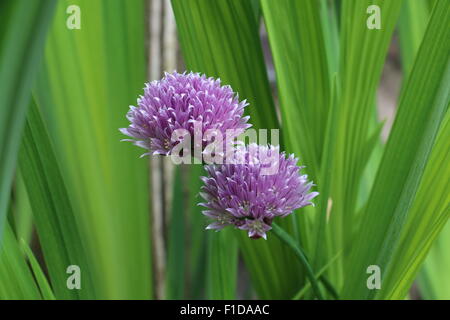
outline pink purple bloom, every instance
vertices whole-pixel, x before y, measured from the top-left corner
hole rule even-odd
[[[201,123],[202,134],[209,129],[217,130],[225,137],[227,129],[235,130],[236,136],[252,125],[247,124],[249,117],[243,117],[244,108],[248,105],[245,100],[240,102],[237,94],[233,92],[230,86],[222,86],[219,79],[208,78],[198,73],[181,73],[174,72],[166,74],[161,80],[149,82],[144,89],[144,95],[139,97],[137,102],[138,106],[131,106],[126,118],[130,121],[129,127],[120,129],[120,131],[133,139],[125,139],[138,146],[150,150],[143,155],[154,154],[170,155],[172,150],[180,141],[171,137],[175,130],[184,129],[190,136],[194,136],[194,122]],[[207,141],[202,141],[201,149],[205,147]]]
[[[203,213],[213,221],[207,228],[219,230],[227,226],[234,226],[240,229],[247,230],[250,238],[266,238],[266,232],[271,229],[271,223],[275,217],[284,217],[290,214],[295,210],[312,204],[311,200],[319,193],[310,191],[313,182],[308,182],[307,176],[299,174],[302,167],[297,166],[297,160],[293,155],[287,156],[284,152],[279,154],[279,148],[272,146],[259,146],[255,144],[238,147],[236,153],[241,155],[245,161],[218,165],[209,165],[205,166],[208,176],[202,177],[203,183],[201,195],[207,202],[199,204],[207,208]],[[275,161],[277,170],[271,174],[264,174],[264,170],[269,166],[273,166]]]

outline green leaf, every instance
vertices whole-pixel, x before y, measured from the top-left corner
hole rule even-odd
[[[315,238],[313,244],[314,251],[313,262],[314,270],[321,266],[325,259],[324,253],[326,241],[324,241],[326,236],[327,220],[327,212],[332,209],[330,202],[331,179],[333,172],[333,156],[336,151],[336,135],[338,124],[338,99],[339,87],[337,75],[333,77],[331,97],[325,136],[325,142],[323,146],[323,158],[319,181],[320,187],[320,196],[318,202],[318,207],[314,234]]]
[[[307,171],[313,179],[318,175],[328,111],[330,96],[330,77],[324,32],[321,21],[321,1],[308,1],[286,0],[280,1],[262,0],[261,4],[269,38],[276,71],[278,89],[283,126],[282,131],[287,151],[292,152],[301,157],[301,163],[307,166]]]
[[[91,266],[93,262],[88,259],[85,247],[83,230],[79,226],[72,208],[67,190],[45,126],[39,111],[33,101],[30,107],[24,131],[23,143],[19,158],[19,162],[21,173],[26,179],[24,180],[30,200],[38,234],[56,297],[60,299],[74,299],[78,298],[91,299],[95,297],[95,290],[91,279],[92,275]],[[67,279],[66,268],[71,265],[78,265],[83,272],[82,285],[84,290],[68,290],[66,283]]]
[[[370,129],[373,125],[374,117],[375,97],[388,48],[401,7],[401,1],[379,0],[342,0],[340,27],[340,42],[339,75],[341,89],[339,103],[338,128],[336,138],[336,152],[334,156],[335,169],[331,194],[333,205],[329,220],[330,230],[329,250],[332,256],[349,245],[353,240],[353,230],[357,228],[357,202],[364,170],[368,163],[362,161],[368,157],[362,157],[370,143],[371,135]],[[381,16],[381,29],[368,29],[367,24],[368,15],[367,8],[371,5],[376,5],[380,8]],[[344,283],[344,269],[346,264],[353,264],[353,260],[347,258],[343,254],[343,259],[330,275],[333,281],[337,281],[336,286],[341,288]]]
[[[186,266],[185,242],[186,244],[185,231],[185,215],[186,205],[184,197],[182,169],[180,166],[176,166],[174,170],[173,189],[173,200],[169,228],[168,252],[167,265],[167,299],[183,299],[184,295]]]
[[[50,300],[55,300],[55,297],[51,288],[46,278],[46,277],[41,268],[33,253],[26,242],[22,238],[21,245],[22,249],[27,257],[29,261],[40,290],[43,299]]]
[[[202,165],[196,165],[194,164],[189,166],[188,172],[188,181],[186,193],[188,194],[188,202],[189,206],[187,222],[186,225],[189,233],[188,238],[190,239],[189,254],[190,264],[189,262],[190,276],[189,290],[190,294],[187,298],[192,299],[197,299],[204,298],[204,292],[207,275],[207,270],[208,266],[207,261],[207,256],[208,252],[207,245],[208,234],[205,230],[207,223],[205,216],[201,214],[202,208],[198,204],[201,200],[199,193],[202,182],[199,176],[206,175]]]
[[[450,283],[448,283],[447,271],[450,265],[450,261],[447,254],[450,241],[450,229],[447,222],[447,227],[442,231],[429,253],[419,276],[420,295],[428,299],[448,299],[450,296]],[[434,1],[424,0],[417,1],[405,1],[404,3],[399,26],[399,35],[403,69],[405,75],[409,72],[413,64],[415,56],[419,48],[424,33],[426,29],[432,5]],[[433,192],[431,196],[436,196],[440,193]]]
[[[258,34],[258,25],[255,19],[249,18],[254,15],[252,1],[228,0],[220,1],[194,0],[190,1],[172,0],[172,3],[177,25],[179,38],[187,68],[193,71],[205,73],[207,76],[220,77],[224,84],[230,84],[239,95],[241,99],[246,99],[249,103],[248,112],[251,117],[250,122],[257,128],[269,129],[278,127],[278,123],[265,67],[263,54]]]
[[[0,20],[1,24],[0,33],[0,98],[0,146],[0,243],[10,195],[11,184],[13,179],[19,145],[30,96],[30,90],[42,56],[47,30],[53,14],[55,4],[55,0],[36,1],[18,0],[16,1],[2,1],[0,5]]]
[[[148,164],[146,159],[138,159],[143,152],[130,144],[119,143],[124,137],[117,129],[129,125],[125,115],[129,107],[142,92],[146,78],[145,39],[145,1],[137,0],[130,1],[110,0],[95,1],[85,0],[58,1],[58,6],[45,54],[45,63],[33,92],[48,131],[77,222],[82,230],[81,235],[86,244],[87,255],[94,258],[88,267],[99,299],[147,299],[152,297],[151,252],[149,229],[149,209]],[[78,5],[81,12],[81,29],[68,29],[65,24],[69,16],[66,12],[68,5]]]
[[[378,265],[385,274],[393,268],[392,257],[399,243],[401,232],[408,220],[410,210],[423,175],[424,168],[430,158],[431,149],[449,102],[450,74],[448,55],[450,48],[450,42],[446,41],[450,36],[448,25],[450,17],[450,4],[446,1],[438,1],[435,7],[409,79],[401,98],[398,111],[380,166],[367,207],[364,211],[361,226],[355,241],[362,244],[353,250],[349,260],[351,264],[345,271],[353,276],[345,287],[343,296],[349,298],[372,298],[376,293],[366,288],[366,268],[370,265]],[[384,280],[382,293],[390,291],[393,281]],[[422,219],[426,219],[431,211],[422,212]]]
[[[413,65],[415,56],[418,50],[428,23],[430,11],[428,4],[431,2],[428,0],[418,0],[414,1],[404,1],[400,16],[398,31],[399,31],[399,40],[401,52],[401,61],[405,80]]]
[[[447,275],[449,263],[448,254],[449,235],[448,230],[448,221],[450,217],[450,196],[448,192],[450,188],[450,112],[448,108],[445,118],[442,122],[437,139],[424,172],[423,177],[401,235],[400,243],[394,255],[394,259],[391,263],[392,267],[386,275],[386,283],[393,283],[382,293],[386,298],[395,299],[404,297],[417,275],[419,269],[436,237],[436,243],[433,247],[427,260],[426,267],[419,283],[429,289],[425,291],[425,298],[445,299],[448,295],[448,279]],[[425,283],[425,279],[429,279],[430,283]],[[442,233],[438,233],[444,228]]]
[[[14,221],[14,228],[13,228],[18,239],[23,239],[26,243],[30,243],[32,236],[34,226],[32,210],[30,200],[28,196],[24,180],[22,175],[19,170],[17,170],[15,183],[14,194],[14,211],[13,215]]]
[[[4,238],[0,248],[0,300],[19,299],[19,300],[24,299],[34,300],[41,299],[40,293],[32,274],[20,249],[19,245],[8,222],[5,226]]]
[[[237,239],[231,228],[222,230],[219,232],[209,232],[207,239],[208,239],[208,276],[207,299],[222,299],[234,300],[236,299],[237,279],[237,256]]]
[[[261,15],[260,0],[250,0],[251,2],[252,7],[255,18],[256,18],[257,24],[259,24],[259,22]]]
[[[443,229],[434,243],[424,263],[418,278],[418,282],[421,296],[425,299],[435,300],[436,299],[443,299],[447,300],[450,299],[450,282],[447,275],[450,267],[450,256],[448,253],[450,249],[450,223],[447,222],[446,226]]]

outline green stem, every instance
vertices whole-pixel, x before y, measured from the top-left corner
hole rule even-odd
[[[294,239],[282,228],[276,224],[272,222],[272,230],[279,239],[293,250],[297,257],[304,267],[306,271],[306,274],[311,284],[311,286],[318,300],[323,300],[323,297],[318,285],[316,278],[310,265],[308,262],[306,257],[301,247],[297,245]]]
[[[330,261],[317,272],[315,274],[315,278],[318,279],[329,293],[335,300],[339,300],[339,296],[337,292],[333,286],[323,273],[332,265],[332,264],[336,262],[337,258],[341,257],[342,251],[338,253],[330,260]],[[306,283],[303,287],[303,288],[298,291],[292,299],[293,300],[299,300],[311,287],[310,283]],[[305,254],[305,256],[308,261],[308,258]]]
[[[320,278],[319,278],[321,282],[326,289],[331,295],[335,300],[339,300],[339,296],[337,292],[331,283],[326,276],[322,275],[321,274]]]

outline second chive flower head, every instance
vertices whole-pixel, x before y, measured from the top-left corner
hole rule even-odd
[[[297,166],[297,159],[292,155],[288,156],[284,153],[279,153],[278,147],[251,145],[239,147],[236,152],[242,154],[245,161],[241,163],[218,165],[208,165],[204,167],[210,176],[202,178],[204,184],[201,195],[207,202],[199,204],[207,208],[203,213],[213,221],[207,228],[219,230],[227,226],[233,226],[247,231],[250,238],[266,238],[266,232],[271,229],[272,220],[276,217],[284,217],[290,214],[296,209],[312,204],[311,200],[319,193],[310,191],[313,182],[308,182],[307,176],[299,174],[302,167]],[[277,171],[273,174],[267,175],[262,172],[267,165],[274,166],[263,159],[269,158],[277,162]]]

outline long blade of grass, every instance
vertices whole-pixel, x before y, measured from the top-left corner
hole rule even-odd
[[[167,271],[167,299],[183,299],[184,297],[186,265],[185,226],[185,217],[186,203],[183,202],[184,197],[182,169],[179,165],[173,170],[175,170],[173,182],[173,201],[170,220],[170,224],[168,246]]]
[[[364,170],[367,164],[362,161],[361,156],[370,142],[370,129],[373,125],[374,117],[375,97],[388,48],[401,7],[401,1],[380,0],[376,1],[366,0],[343,0],[341,8],[340,29],[340,43],[339,72],[342,90],[340,94],[336,150],[334,157],[334,163],[336,170],[333,176],[332,196],[333,206],[329,219],[331,240],[329,244],[333,255],[346,246],[353,240],[353,232],[355,228],[358,195]],[[367,24],[368,15],[367,10],[370,5],[376,5],[380,8],[382,25],[380,29],[368,29]],[[332,270],[331,277],[339,288],[344,284],[344,265],[353,263],[344,255],[342,263]]]
[[[207,237],[208,241],[208,254],[207,297],[209,299],[236,299],[237,277],[237,262],[238,255],[236,237],[233,233],[234,230],[230,229],[220,231],[225,233],[219,237],[213,233],[209,233]]]
[[[206,292],[204,292],[207,275],[207,243],[208,235],[205,229],[207,222],[204,215],[200,214],[202,209],[198,204],[200,201],[199,193],[202,183],[200,176],[205,175],[205,172],[202,165],[190,165],[188,172],[188,181],[186,193],[188,194],[188,202],[189,206],[187,224],[189,231],[189,259],[190,277],[189,290],[190,294],[189,298],[194,299],[198,299],[204,297]]]
[[[353,250],[350,258],[351,264],[346,271],[353,276],[344,289],[344,296],[350,298],[371,298],[376,294],[365,286],[366,268],[370,265],[378,265],[385,273],[389,268],[392,255],[397,247],[400,234],[403,228],[423,174],[423,169],[430,156],[430,150],[435,140],[440,125],[449,102],[450,74],[448,55],[450,44],[447,40],[450,35],[450,29],[448,23],[450,16],[450,3],[443,1],[438,1],[435,7],[426,32],[413,69],[400,101],[400,105],[391,134],[389,138],[368,204],[361,225],[356,242],[365,244]],[[387,292],[393,283],[384,281],[382,285]],[[427,211],[422,214],[423,219],[431,213]]]
[[[444,299],[448,296],[448,277],[447,277],[449,262],[447,249],[449,244],[448,227],[444,228],[448,223],[450,216],[450,168],[450,112],[447,108],[446,118],[442,121],[440,130],[424,172],[420,186],[401,235],[400,241],[390,268],[385,274],[387,286],[380,292],[380,296],[392,299],[402,299],[407,293],[417,275],[419,269],[435,239],[439,237],[429,256],[431,268],[426,268],[420,282],[425,285],[423,277],[428,277],[430,281],[425,288],[430,289],[424,292],[426,298]],[[439,232],[444,229],[440,235]]]
[[[307,165],[307,171],[313,178],[319,173],[320,162],[330,97],[330,78],[324,32],[321,21],[321,1],[304,1],[288,0],[278,1],[262,0],[261,3],[275,65],[277,78],[277,82],[283,126],[283,136],[287,150],[301,156],[301,161]]]
[[[336,138],[338,115],[338,100],[339,86],[337,76],[333,77],[331,97],[326,130],[325,141],[323,147],[323,160],[321,165],[321,169],[319,182],[321,187],[321,191],[319,199],[315,229],[315,241],[313,241],[314,252],[313,261],[313,267],[316,271],[326,258],[323,252],[326,241],[323,240],[326,238],[327,218],[327,213],[331,208],[331,200],[330,196],[331,188],[331,179],[333,171],[333,156],[335,153]]]
[[[33,102],[30,107],[24,132],[23,144],[19,158],[20,171],[26,178],[25,183],[30,200],[38,234],[56,297],[60,299],[75,299],[79,298],[90,299],[95,298],[95,291],[91,278],[93,274],[92,263],[87,257],[87,252],[83,244],[85,235],[76,220],[65,184],[51,142],[39,111]],[[78,265],[82,273],[82,290],[68,290],[66,283],[68,275],[66,271],[69,265]]]
[[[138,159],[141,152],[132,146],[119,142],[123,137],[117,129],[127,125],[125,114],[144,86],[146,70],[145,49],[145,2],[140,0],[129,1],[111,0],[93,1],[85,0],[67,1],[58,1],[58,7],[46,50],[45,64],[34,90],[34,95],[48,130],[75,215],[80,224],[88,252],[95,259],[90,267],[100,271],[94,274],[95,289],[100,298],[125,299],[147,299],[152,297],[152,288],[148,206],[148,168],[146,159]],[[71,15],[65,12],[70,5],[77,5],[81,13],[80,29],[68,29],[65,22]]]
[[[441,233],[432,248],[423,266],[422,271],[419,277],[420,293],[424,298],[433,299],[448,299],[450,296],[450,284],[447,280],[447,271],[450,266],[450,261],[444,252],[448,251],[450,243],[450,228],[448,222],[447,225]],[[408,74],[412,67],[415,56],[418,50],[429,19],[429,15],[432,8],[433,1],[425,0],[420,0],[416,1],[405,1],[404,3],[399,25],[399,34],[402,63],[404,75]],[[432,196],[438,196],[433,191]]]
[[[310,179],[317,183],[320,173],[321,161],[331,95],[330,79],[331,59],[330,51],[337,48],[326,44],[327,33],[332,28],[323,23],[324,13],[323,3],[319,1],[302,1],[288,0],[278,1],[262,0],[261,4],[275,66],[282,124],[282,134],[286,151],[295,153],[300,159],[300,164],[305,166]],[[320,219],[315,210],[309,208],[300,214],[296,214],[291,217],[294,230],[293,234],[304,248],[309,248],[308,252],[315,250],[316,240],[311,241],[316,218]],[[289,260],[284,262],[295,267],[290,272],[300,274],[299,280],[286,277],[281,277],[293,284],[301,284],[306,270],[300,265]],[[284,290],[292,295],[292,287],[284,285]]]
[[[19,1],[1,1],[0,6],[0,98],[0,213],[0,244],[2,236],[2,232],[9,201],[11,184],[13,179],[20,139],[30,97],[30,90],[42,56],[48,27],[52,17],[55,4],[55,0],[35,1],[17,0]]]

